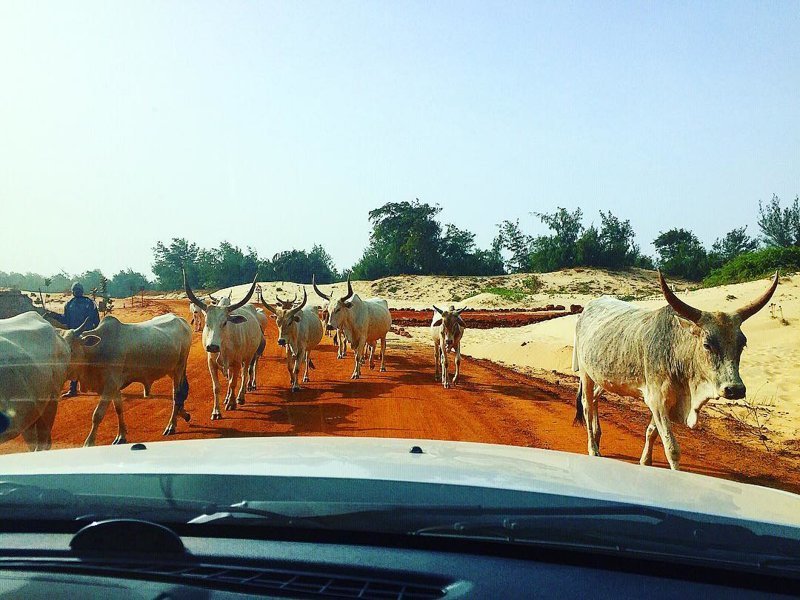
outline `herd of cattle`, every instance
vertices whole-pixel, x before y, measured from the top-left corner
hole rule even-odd
[[[679,469],[680,452],[669,422],[680,422],[694,428],[702,405],[714,398],[742,399],[746,390],[739,374],[739,362],[746,340],[740,324],[768,304],[778,284],[777,272],[768,290],[757,300],[732,313],[701,311],[683,302],[672,292],[659,272],[660,285],[668,306],[650,311],[607,296],[589,302],[577,320],[572,366],[580,375],[575,421],[586,424],[589,455],[599,455],[601,431],[596,402],[602,390],[643,399],[652,414],[640,463],[650,465],[656,432],[661,438],[670,467]],[[73,330],[58,329],[35,311],[0,320],[0,420],[6,431],[0,432],[0,442],[22,435],[31,450],[49,449],[58,400],[65,381],[79,379],[82,390],[100,395],[85,445],[91,446],[110,402],[114,404],[119,426],[115,443],[127,442],[121,391],[135,381],[143,385],[146,398],[154,381],[168,376],[173,382],[173,409],[163,435],[175,433],[178,417],[191,420],[183,405],[190,391],[186,371],[193,329],[182,317],[167,313],[141,323],[126,323],[107,315],[95,329],[86,332],[85,324]],[[230,296],[204,301],[197,297],[183,274],[194,329],[201,332],[213,389],[212,420],[221,419],[219,371],[227,378],[226,411],[245,403],[246,392],[256,389],[258,360],[265,348],[265,333],[270,312],[278,327],[278,344],[286,349],[286,362],[292,392],[300,389],[299,370],[305,365],[302,382],[309,382],[309,370],[315,367],[310,353],[321,343],[326,331],[333,332],[339,358],[344,358],[349,343],[355,360],[351,379],[360,379],[363,362],[375,367],[375,351],[380,341],[380,371],[385,371],[386,339],[392,320],[386,299],[361,299],[347,280],[347,293],[339,297],[323,293],[312,280],[313,289],[323,302],[309,306],[305,288],[301,299],[266,301],[254,279],[245,297],[233,304]],[[463,308],[443,310],[435,306],[430,331],[434,349],[434,376],[446,389],[458,381],[461,359],[461,339],[467,326],[462,317]],[[456,354],[452,380],[449,375],[448,354]],[[263,309],[249,303],[256,290]]]

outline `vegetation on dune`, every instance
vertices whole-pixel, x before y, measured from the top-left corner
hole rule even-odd
[[[573,267],[590,267],[619,270],[660,268],[666,275],[704,283],[708,286],[757,279],[777,269],[787,272],[800,269],[800,196],[784,208],[776,195],[767,203],[758,202],[760,237],[750,237],[745,226],[731,230],[706,249],[694,232],[676,227],[659,233],[654,242],[656,257],[644,256],[635,242],[635,233],[630,221],[599,210],[600,223],[584,226],[582,209],[568,210],[559,206],[553,213],[532,212],[551,231],[547,235],[531,236],[523,231],[518,220],[498,223],[498,232],[489,249],[478,248],[473,232],[436,220],[442,208],[419,201],[388,203],[368,213],[372,229],[368,245],[359,261],[348,271],[339,272],[325,249],[317,244],[309,251],[292,249],[263,259],[254,248],[242,249],[224,240],[217,248],[201,248],[184,238],[174,238],[168,243],[158,242],[153,249],[152,282],[146,275],[129,269],[120,271],[108,280],[108,295],[123,298],[144,290],[177,290],[183,287],[182,269],[185,265],[193,287],[219,289],[251,281],[257,272],[261,281],[290,281],[309,284],[314,274],[318,283],[341,281],[347,273],[354,279],[372,280],[397,275],[491,276],[512,273],[548,272]],[[99,286],[105,275],[97,268],[78,275],[62,273],[46,277],[33,273],[0,273],[0,286],[51,292],[66,292],[74,281],[80,281],[88,291]],[[537,291],[524,285],[518,288],[488,286],[482,290],[515,300]]]
[[[783,274],[795,272],[800,272],[800,247],[771,247],[737,256],[732,260],[721,267],[711,272],[703,281],[704,287],[712,287],[727,284],[744,282],[769,276],[773,274],[776,270]]]

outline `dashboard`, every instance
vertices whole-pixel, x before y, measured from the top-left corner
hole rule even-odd
[[[517,548],[503,549],[451,540],[421,540],[403,548],[377,535],[373,543],[321,543],[309,541],[182,537],[186,551],[180,554],[103,552],[77,553],[70,546],[72,534],[34,533],[6,533],[0,535],[0,591],[7,596],[25,598],[83,597],[168,599],[173,598],[235,598],[253,596],[281,598],[339,598],[429,600],[444,598],[482,598],[493,599],[551,597],[568,598],[628,597],[669,598],[704,597],[749,598],[798,594],[798,581],[756,576],[744,576],[698,567],[676,566],[650,561],[623,560],[609,556],[565,554],[562,550],[528,552]]]

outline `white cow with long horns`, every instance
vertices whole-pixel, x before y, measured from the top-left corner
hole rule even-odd
[[[246,374],[253,363],[258,357],[259,348],[263,349],[264,337],[254,309],[245,307],[254,292],[256,284],[255,277],[247,294],[239,301],[228,306],[208,305],[196,297],[189,284],[184,270],[184,284],[187,297],[205,314],[205,323],[202,335],[202,343],[207,352],[207,360],[212,382],[214,407],[212,411],[211,420],[221,419],[219,400],[219,380],[218,371],[221,367],[228,377],[228,388],[225,399],[225,410],[235,410],[237,404],[245,404],[246,382]],[[239,389],[234,399],[234,389],[238,385]]]
[[[358,295],[354,293],[348,276],[347,283],[347,295],[334,300],[329,296],[324,295],[314,286],[315,290],[320,296],[329,300],[328,308],[329,312],[327,326],[341,331],[353,348],[355,356],[355,364],[351,379],[358,379],[361,375],[361,367],[367,346],[371,346],[369,359],[370,369],[374,368],[374,347],[379,339],[381,343],[381,360],[380,371],[385,371],[386,337],[391,327],[391,316],[386,299],[376,298],[362,300]]]
[[[659,272],[660,285],[668,306],[654,310],[647,310],[605,295],[588,303],[579,317],[576,327],[572,369],[580,372],[580,385],[576,400],[576,422],[586,424],[589,455],[599,455],[601,431],[597,409],[597,388],[621,395],[642,398],[652,413],[640,464],[651,465],[654,437],[660,435],[670,467],[678,470],[680,465],[680,449],[671,429],[671,421],[685,423],[690,429],[696,425],[699,411],[708,400],[722,397],[733,400],[745,398],[746,388],[739,374],[739,362],[746,343],[741,324],[764,307],[773,295],[778,284],[778,272],[765,293],[753,302],[733,312],[708,312],[690,306],[676,296]]]

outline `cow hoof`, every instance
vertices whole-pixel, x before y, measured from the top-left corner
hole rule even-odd
[[[118,445],[127,443],[125,437],[119,436],[117,436],[112,443],[114,445]]]
[[[164,431],[162,435],[164,436],[168,436],[174,434],[175,432],[175,428],[172,426],[168,426]]]
[[[299,392],[301,390],[300,386],[293,386],[291,389],[292,392]]]
[[[219,413],[212,413],[211,418],[211,420],[220,420],[221,418],[221,414]]]
[[[237,403],[240,405],[244,405],[245,403],[245,398],[243,397],[237,399]]]
[[[185,412],[181,415],[186,422],[190,422],[191,418],[191,417],[190,413],[186,412]]]
[[[385,372],[388,370],[384,367],[381,367],[379,371],[381,372]]]
[[[307,383],[311,381],[310,380],[308,377],[304,377],[302,381],[303,383]]]

